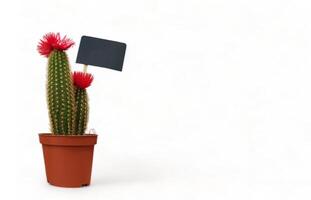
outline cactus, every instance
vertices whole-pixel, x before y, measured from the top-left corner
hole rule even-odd
[[[75,133],[79,134],[80,135],[84,134],[87,127],[89,111],[88,98],[86,88],[89,87],[93,80],[93,76],[91,74],[82,72],[74,72],[73,77],[73,79],[75,87],[75,111],[76,109],[75,118]]]
[[[40,42],[37,48],[40,54],[48,58],[47,89],[47,98],[49,114],[51,133],[59,135],[83,135],[87,127],[88,119],[88,98],[86,88],[90,86],[93,80],[93,76],[91,74],[83,72],[74,72],[72,75],[70,68],[66,52],[64,51],[71,47],[74,43],[73,41],[65,37],[61,38],[59,33],[47,33]]]
[[[48,57],[47,90],[47,98],[49,114],[51,132],[54,134],[59,134],[68,135],[75,134],[75,127],[74,117],[75,113],[74,90],[69,63],[65,51],[75,43],[66,37],[66,36],[61,39],[59,33],[56,34],[52,33],[47,33],[40,42],[37,48],[40,54],[44,56]]]

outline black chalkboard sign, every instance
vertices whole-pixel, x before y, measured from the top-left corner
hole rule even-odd
[[[81,39],[77,57],[76,62],[81,64],[90,65],[112,69],[122,71],[124,59],[126,48],[126,44],[124,43],[103,39],[86,36],[82,36]]]

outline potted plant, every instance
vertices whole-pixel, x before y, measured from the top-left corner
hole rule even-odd
[[[65,36],[62,39],[59,33],[48,33],[40,41],[37,47],[40,54],[48,58],[47,75],[47,101],[50,124],[50,129],[51,133],[40,133],[39,138],[42,145],[45,164],[46,175],[48,183],[56,186],[67,187],[78,187],[85,186],[90,184],[92,167],[93,153],[94,146],[97,141],[97,134],[85,134],[88,121],[88,98],[86,89],[91,85],[93,78],[91,74],[84,72],[76,72],[72,73],[69,64],[67,55],[65,51],[74,45],[73,41]]]

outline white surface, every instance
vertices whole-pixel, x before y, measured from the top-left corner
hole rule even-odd
[[[0,18],[1,22],[1,96],[0,101],[2,134],[1,139],[0,190],[5,199],[94,199],[159,200],[183,199],[242,200],[306,200],[311,198],[311,25],[311,1],[283,0],[263,0],[259,1],[239,0],[169,0],[93,1],[89,0],[17,1],[11,0],[1,6]],[[45,86],[46,60],[37,53],[36,46],[42,35],[50,31],[58,31],[74,39],[78,44],[81,34],[126,42],[128,46],[123,73],[89,66],[89,71],[95,74],[94,84],[89,90],[91,109],[89,126],[97,129],[99,139],[95,151],[92,186],[79,189],[65,189],[50,186],[46,183],[41,149],[36,133],[49,131],[45,97]],[[74,64],[78,47],[77,45],[68,51],[74,69],[81,70],[83,66]]]

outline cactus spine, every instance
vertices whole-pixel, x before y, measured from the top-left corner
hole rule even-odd
[[[66,135],[74,133],[74,108],[75,110],[74,103],[73,84],[69,65],[67,56],[65,52],[57,50],[53,50],[49,55],[48,68],[47,96],[50,122],[51,129],[52,133],[57,134],[62,134]]]

